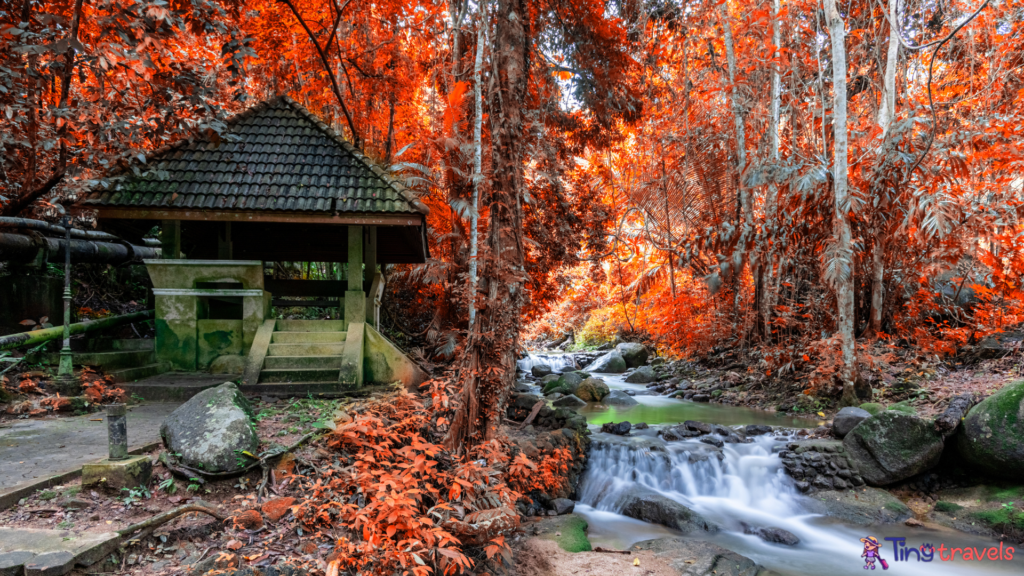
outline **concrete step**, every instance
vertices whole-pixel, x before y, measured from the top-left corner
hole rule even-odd
[[[127,351],[150,350],[155,350],[155,339],[115,339],[110,342],[111,348],[114,351]]]
[[[264,360],[263,369],[305,368],[331,368],[337,370],[341,368],[343,356],[267,356]]]
[[[336,368],[291,368],[265,369],[260,372],[259,383],[321,382],[337,382],[339,379],[339,370]]]
[[[355,387],[357,386],[335,382],[303,382],[244,384],[239,387],[243,394],[250,395],[292,398],[322,397],[324,398],[367,395],[377,392],[384,392],[397,390],[393,385]]]
[[[163,373],[160,364],[154,363],[147,365],[116,370],[107,373],[112,376],[115,382],[133,382]]]
[[[92,352],[74,352],[73,357],[73,364],[78,365],[96,366],[108,371],[144,366],[156,363],[155,351],[151,350],[130,350],[126,351]],[[51,353],[46,356],[48,362],[56,365],[59,361],[59,353]]]
[[[347,332],[287,332],[277,331],[272,334],[271,343],[341,343],[345,342],[347,336]]]
[[[315,343],[297,344],[278,344],[270,343],[267,356],[337,356],[342,354],[344,350],[344,343],[333,343],[319,344]]]
[[[276,331],[289,332],[340,332],[344,330],[344,321],[340,320],[289,320],[279,319],[276,323]]]

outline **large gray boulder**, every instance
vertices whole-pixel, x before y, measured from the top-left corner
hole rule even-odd
[[[713,533],[718,531],[719,527],[677,501],[671,499],[641,486],[637,485],[622,496],[618,501],[616,506],[623,515],[646,522],[658,524],[679,530],[684,534],[698,533],[703,532]]]
[[[1006,386],[971,409],[962,424],[963,430],[958,439],[957,448],[963,458],[989,474],[1018,480],[1024,476],[1024,380]]]
[[[252,420],[252,407],[234,384],[227,382],[219,386],[204,390],[176,409],[163,422],[160,431],[165,447],[172,453],[180,454],[180,461],[187,466],[207,472],[228,472],[238,470],[250,461],[240,451],[257,452],[259,442]]]
[[[846,523],[861,526],[896,524],[901,523],[913,516],[913,512],[893,495],[882,489],[861,487],[854,490],[828,490],[816,492],[813,498],[805,499],[808,511],[836,518]]]
[[[531,367],[531,374],[536,378],[541,378],[548,375],[552,374],[553,371],[551,367],[545,364],[537,364]]]
[[[644,365],[638,368],[625,377],[625,382],[630,383],[645,384],[657,381],[657,375],[654,370],[653,367]]]
[[[866,482],[874,486],[885,486],[924,472],[938,464],[944,447],[943,437],[936,431],[932,421],[895,411],[886,411],[863,421],[847,434],[842,442],[848,458]]]
[[[833,420],[833,433],[837,438],[842,439],[856,426],[866,419],[871,417],[871,413],[857,407],[850,406],[841,409],[836,415]]]
[[[602,404],[613,406],[634,406],[638,404],[636,400],[623,391],[619,390],[613,390],[601,400]]]
[[[584,371],[590,373],[611,373],[618,374],[627,371],[627,364],[621,355],[615,349],[599,357],[590,364],[584,368]]]
[[[610,393],[610,389],[602,379],[592,377],[584,380],[578,387],[575,392],[578,397],[583,400],[589,402],[599,402]]]
[[[648,350],[642,344],[634,343],[622,343],[617,345],[615,349],[622,357],[625,361],[628,367],[633,368],[646,364],[649,354]]]
[[[565,395],[571,395],[575,393],[578,387],[583,380],[581,376],[574,372],[560,374],[557,379],[544,385],[543,392],[546,395],[554,393],[561,393]]]
[[[586,406],[586,402],[574,395],[571,394],[557,399],[552,402],[552,406],[565,408],[573,410]]]

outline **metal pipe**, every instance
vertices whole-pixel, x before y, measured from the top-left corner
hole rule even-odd
[[[72,261],[76,263],[106,263],[111,264],[142,263],[143,259],[160,258],[160,249],[121,243],[101,242],[89,240],[73,239],[70,241]],[[65,239],[42,237],[34,237],[25,235],[0,232],[0,261],[29,262],[35,261],[39,255],[40,250],[46,250],[44,255],[47,260],[65,259],[64,247],[68,244]]]
[[[106,405],[106,411],[108,427],[108,440],[109,460],[123,460],[128,458],[128,444],[126,424],[126,407],[124,403]]]
[[[62,236],[66,234],[62,226],[47,222],[38,220],[14,217],[0,217],[0,228],[30,229]],[[93,240],[120,241],[120,238],[112,234],[100,231],[73,229],[70,234],[75,238]]]
[[[73,364],[73,354],[70,348],[70,312],[72,296],[71,291],[71,250],[65,250],[63,305],[63,344],[60,353],[59,365],[56,383],[61,392],[67,395],[80,392],[80,387],[75,379]],[[69,215],[65,214],[63,218],[63,224],[66,232],[65,245],[70,244],[71,240],[72,221]]]
[[[69,334],[85,333],[105,329],[135,322],[149,320],[155,317],[154,310],[148,310],[128,314],[72,324],[69,328]],[[24,346],[34,345],[63,337],[64,326],[55,326],[50,328],[8,335],[0,337],[0,351]]]

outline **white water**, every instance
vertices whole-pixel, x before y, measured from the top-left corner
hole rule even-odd
[[[530,353],[528,356],[517,361],[517,368],[524,372],[530,372],[534,365],[546,365],[550,367],[554,373],[559,373],[563,367],[575,366],[574,355],[570,354],[543,354],[539,355]]]
[[[671,530],[618,515],[620,497],[637,483],[676,500],[723,527],[719,534],[689,536],[716,542],[782,574],[800,576],[865,574],[860,539],[871,534],[884,544],[881,553],[895,573],[920,575],[1005,574],[1024,574],[1024,560],[1004,562],[941,562],[937,553],[933,562],[894,562],[890,543],[882,539],[886,536],[905,536],[910,547],[928,543],[950,546],[991,546],[994,542],[954,532],[895,526],[866,528],[846,525],[805,511],[806,497],[800,494],[782,470],[780,458],[771,452],[775,439],[764,435],[751,444],[726,444],[720,461],[706,445],[695,441],[666,443],[653,436],[621,439],[595,433],[587,471],[582,482],[576,511],[589,520],[591,541],[596,545],[624,548],[643,540],[677,534]],[[801,544],[791,547],[768,543],[755,536],[743,534],[740,521],[756,526],[784,528],[800,538]]]

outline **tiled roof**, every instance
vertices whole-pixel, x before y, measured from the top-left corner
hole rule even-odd
[[[185,140],[149,154],[140,175],[128,172],[110,177],[111,187],[95,189],[83,199],[83,204],[97,206],[240,211],[302,211],[356,213],[426,213],[427,208],[410,194],[402,185],[368,162],[362,154],[304,108],[287,96],[278,96],[231,118],[218,141],[198,137]]]

